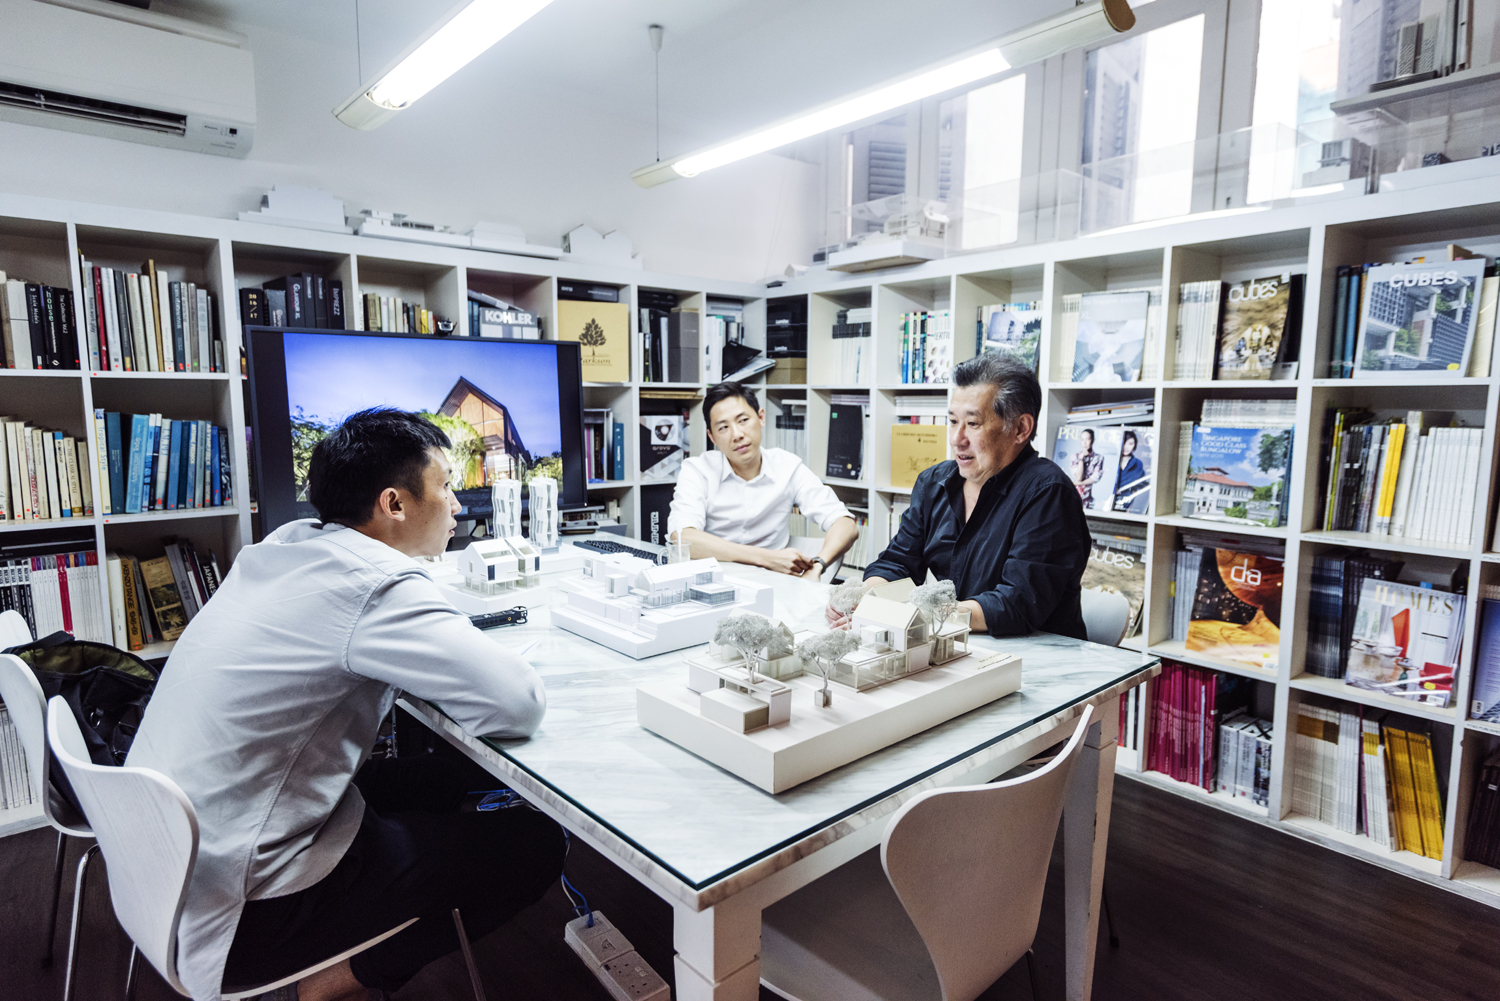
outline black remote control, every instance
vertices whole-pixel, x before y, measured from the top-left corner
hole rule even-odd
[[[528,609],[523,606],[518,606],[511,609],[469,616],[471,623],[477,628],[483,630],[502,626],[526,624]]]

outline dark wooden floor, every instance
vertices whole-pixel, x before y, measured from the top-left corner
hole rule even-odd
[[[1500,912],[1144,785],[1122,779],[1117,785],[1108,867],[1110,895],[1122,946],[1113,951],[1101,940],[1094,997],[1100,1001],[1359,999],[1363,1001],[1437,1001],[1500,998]],[[537,906],[475,947],[490,1001],[529,999],[601,1001],[608,997],[561,940],[569,908],[556,889]],[[59,999],[62,959],[49,971],[38,967],[54,835],[40,830],[0,841],[0,1000]],[[659,973],[672,980],[671,909],[575,840],[568,875],[628,936]],[[78,1001],[113,1001],[121,996],[128,946],[113,920],[101,883],[88,896]],[[1043,1000],[1062,997],[1061,870],[1055,858],[1037,944]],[[470,998],[462,961],[456,956],[432,965],[396,997],[402,1001]],[[985,993],[985,1001],[1024,1001],[1031,997],[1023,963]],[[176,996],[150,971],[136,996],[143,1001],[165,1001]],[[60,957],[67,928],[60,926]]]

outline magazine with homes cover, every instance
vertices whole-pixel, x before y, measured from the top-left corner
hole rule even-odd
[[[1144,526],[1122,525],[1090,520],[1092,541],[1091,550],[1082,578],[1082,588],[1123,595],[1128,602],[1130,610],[1124,635],[1127,639],[1139,633],[1145,590],[1146,542]]]
[[[1283,571],[1283,561],[1273,557],[1224,549],[1204,549],[1202,556],[1186,642],[1186,649],[1259,668],[1276,669],[1278,662]]]
[[[1287,471],[1292,450],[1293,429],[1289,427],[1247,428],[1197,426],[1193,427],[1190,456],[1180,508],[1181,515],[1204,520],[1275,527],[1287,523]]]
[[[1035,372],[1037,368],[1042,316],[1039,302],[1020,302],[979,307],[976,353],[995,352],[1015,357]]]
[[[1366,275],[1353,378],[1378,377],[1381,373],[1415,371],[1461,377],[1466,374],[1471,353],[1486,261],[1482,258],[1439,263],[1387,264],[1371,268]]]
[[[1080,301],[1072,376],[1074,383],[1111,384],[1137,381],[1140,377],[1147,324],[1150,295],[1147,291],[1084,293]]]
[[[1266,380],[1271,378],[1276,363],[1283,360],[1283,349],[1290,346],[1295,332],[1290,327],[1300,322],[1302,276],[1283,275],[1266,277],[1230,285],[1224,297],[1215,378],[1222,380]]]
[[[1461,653],[1465,596],[1427,587],[1370,578],[1363,582],[1346,664],[1345,682],[1353,687],[1397,696],[1436,707],[1446,707],[1451,700],[1453,680]]]

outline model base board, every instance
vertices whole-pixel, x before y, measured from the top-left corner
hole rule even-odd
[[[553,594],[552,589],[546,586],[516,587],[504,590],[492,596],[482,595],[460,584],[455,585],[445,584],[440,586],[444,595],[455,608],[469,615],[489,614],[521,606],[530,609],[548,606]]]
[[[1021,658],[1001,653],[979,653],[861,693],[834,684],[832,706],[820,709],[818,695],[823,686],[822,678],[806,674],[779,682],[791,689],[791,720],[743,734],[700,713],[702,696],[679,679],[640,686],[637,690],[637,721],[646,728],[768,792],[779,793],[1014,692],[1021,687]]]

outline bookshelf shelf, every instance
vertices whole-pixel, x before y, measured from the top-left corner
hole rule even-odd
[[[1452,877],[1454,882],[1500,898],[1500,870],[1475,862],[1464,860],[1456,864]]]
[[[89,372],[90,380],[151,381],[208,382],[229,382],[231,377],[231,373],[177,372],[154,372],[109,371],[105,372]]]
[[[91,515],[77,518],[13,521],[0,522],[0,533],[18,532],[44,530],[52,530],[72,527],[91,528],[97,523],[97,519]]]
[[[175,647],[176,640],[158,642],[145,645],[140,649],[131,652],[145,660],[165,659]]]
[[[1476,719],[1467,719],[1463,724],[1466,729],[1479,731],[1493,736],[1500,737],[1500,724],[1490,722]]]
[[[1426,540],[1415,540],[1402,537],[1343,531],[1330,531],[1317,530],[1301,533],[1301,541],[1363,548],[1418,555],[1443,556],[1468,559],[1472,551],[1472,545],[1452,545]]]
[[[845,487],[862,489],[867,488],[868,484],[863,480],[852,480],[838,477],[822,476],[822,481],[831,486]]]
[[[236,505],[227,507],[212,507],[182,510],[156,511],[134,514],[104,515],[101,522],[105,525],[135,524],[209,518],[237,517],[241,513]]]
[[[1232,796],[1228,793],[1215,790],[1211,792],[1191,783],[1183,782],[1159,772],[1148,770],[1135,770],[1123,773],[1136,780],[1165,789],[1184,796],[1202,801],[1220,809],[1259,818],[1267,818],[1269,814],[1267,807],[1259,805],[1246,798]]]
[[[1155,517],[1154,522],[1159,525],[1168,525],[1183,529],[1233,536],[1252,536],[1281,539],[1287,539],[1289,530],[1285,527],[1270,527],[1238,524],[1185,517],[1178,515],[1163,515]]]
[[[1150,516],[1128,512],[1120,512],[1108,511],[1104,512],[1088,511],[1088,517],[1093,519],[1108,520],[1141,524],[1149,524],[1151,520]]]
[[[60,371],[0,369],[0,378],[15,379],[59,378],[76,380],[82,378],[83,372],[76,370],[58,370]]]
[[[0,838],[48,826],[40,804],[31,804],[24,807],[19,807],[0,811]]]
[[[1182,641],[1168,640],[1151,644],[1148,649],[1149,655],[1272,683],[1276,682],[1278,675],[1275,669],[1253,667],[1249,665],[1214,657],[1200,652],[1188,650]]]
[[[1488,386],[1491,382],[1490,377],[1450,377],[1411,375],[1395,377],[1370,377],[1357,379],[1331,378],[1313,379],[1310,384],[1313,388],[1380,387],[1398,386],[1403,387],[1431,387],[1435,388],[1461,386]]]
[[[1312,692],[1331,698],[1373,707],[1386,709],[1405,714],[1450,724],[1458,720],[1455,707],[1436,708],[1399,697],[1357,688],[1346,684],[1342,679],[1326,678],[1315,675],[1302,674],[1290,678],[1290,687],[1302,691]]]
[[[1316,819],[1297,814],[1288,814],[1282,821],[1286,826],[1318,842],[1334,842],[1386,867],[1400,871],[1415,871],[1434,877],[1441,877],[1442,861],[1405,851],[1389,851],[1363,835],[1350,834]]]

